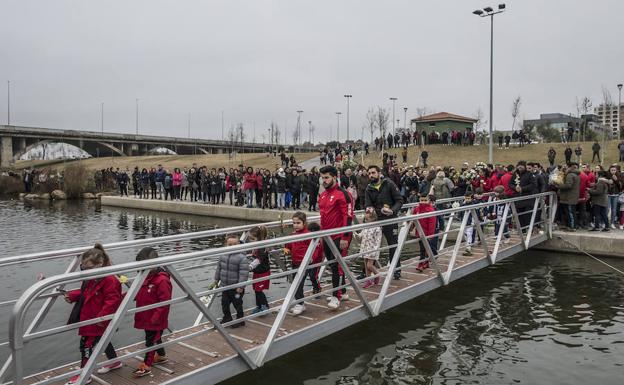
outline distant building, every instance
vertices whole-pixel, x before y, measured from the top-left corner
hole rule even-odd
[[[607,128],[609,138],[612,135],[608,127],[601,123],[601,119],[598,115],[592,114],[582,115],[581,118],[567,114],[555,113],[548,113],[544,114],[541,114],[539,119],[524,120],[522,128],[535,129],[540,126],[549,127],[565,133],[571,132],[578,133],[583,121],[587,124],[587,129],[600,133],[604,132]],[[573,129],[573,131],[568,130]]]
[[[618,109],[618,106],[614,104],[604,105],[606,104],[602,104],[594,108],[595,113],[599,118],[600,122],[602,125],[610,127],[612,130],[613,136],[617,138],[620,136],[620,132],[624,131],[624,104],[621,104]]]
[[[453,114],[445,112],[440,112],[433,114],[424,116],[417,118],[411,119],[411,127],[419,132],[426,131],[427,133],[434,132],[449,132],[453,130],[463,132],[466,130],[474,130],[474,124],[479,120],[472,118]]]

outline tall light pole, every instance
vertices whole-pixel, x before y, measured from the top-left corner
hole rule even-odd
[[[350,120],[349,116],[350,108],[349,103],[351,97],[352,99],[352,95],[350,94],[345,94],[344,96],[347,100],[347,132],[346,141],[348,142],[350,138]]]
[[[341,112],[336,112],[337,120],[337,141],[339,145],[340,143],[340,133],[339,129],[340,119]]]
[[[11,81],[7,80],[7,125],[10,125],[10,82]]]
[[[396,132],[395,131],[395,105],[397,98],[395,97],[390,97],[389,99],[392,101],[393,105],[392,125],[393,131],[393,137],[394,137]]]
[[[140,99],[136,98],[136,131],[136,135],[138,135],[139,123],[139,100]]]
[[[104,131],[104,102],[101,102],[101,132],[103,135]]]
[[[301,114],[305,111],[301,110],[298,110],[297,113],[298,113],[297,122],[297,129],[296,127],[297,133],[297,139],[295,145],[295,146],[300,145],[301,141]],[[295,149],[296,151],[296,146]]]
[[[222,110],[221,113],[221,140],[223,141],[225,139],[224,134],[224,110]]]
[[[407,124],[406,115],[408,108],[406,107],[403,108],[404,112],[404,130],[408,131],[407,130]]]
[[[496,11],[491,7],[486,7],[481,10],[476,10],[472,13],[480,17],[490,17],[491,22],[490,59],[490,100],[489,123],[489,138],[488,159],[488,163],[493,163],[493,35],[493,25],[494,15],[504,12],[505,8],[505,4],[498,4],[498,10]]]
[[[308,142],[311,144],[313,144],[312,139],[312,121],[310,120],[308,121],[309,127],[309,138]]]
[[[188,137],[190,140],[191,134],[190,136],[191,128],[191,113],[188,113],[187,130]]]
[[[618,131],[620,138],[620,139],[624,139],[624,130],[622,127],[622,109],[621,105],[622,91],[623,84],[619,84],[617,85],[619,93],[618,106]]]

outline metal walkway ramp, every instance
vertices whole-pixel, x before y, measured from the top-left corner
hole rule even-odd
[[[99,366],[110,363],[100,354],[124,318],[137,312],[131,301],[149,270],[157,266],[166,268],[183,294],[168,301],[138,309],[143,310],[169,304],[175,309],[176,304],[191,301],[200,313],[196,323],[184,329],[172,332],[163,339],[169,362],[152,367],[152,375],[133,379],[132,372],[148,349],[138,342],[118,350],[119,359],[125,363],[124,367],[104,375],[93,375],[94,384],[212,384],[262,366],[266,362],[414,298],[527,249],[552,237],[552,226],[556,205],[556,195],[550,192],[531,196],[456,207],[425,214],[409,215],[381,222],[358,224],[350,227],[348,231],[357,231],[371,226],[399,224],[399,237],[395,255],[401,255],[401,280],[391,279],[398,260],[394,258],[379,271],[380,284],[363,288],[355,273],[360,254],[356,252],[343,258],[332,242],[331,247],[336,260],[311,265],[311,256],[318,243],[346,230],[329,230],[189,253],[166,256],[153,260],[122,264],[100,269],[74,272],[78,249],[0,259],[0,266],[44,259],[74,256],[66,274],[48,278],[30,287],[15,303],[9,329],[10,357],[2,368],[2,379],[15,384],[63,384],[69,377],[81,373],[84,381]],[[273,279],[295,274],[287,292],[271,305],[270,310],[255,314],[245,311],[245,327],[228,328],[237,320],[221,325],[216,316],[221,313],[206,298],[216,298],[223,290],[250,285],[265,278],[199,292],[193,290],[180,273],[184,270],[212,264],[219,255],[236,251],[248,252],[259,247],[278,247],[287,242],[307,239],[312,240],[299,269],[271,273]],[[56,325],[39,330],[43,319],[65,285],[114,274],[124,274],[135,273],[124,300],[115,314],[70,325]],[[81,371],[75,362],[32,375],[25,374],[23,351],[24,344],[35,339],[44,338],[104,320],[111,321],[92,358]],[[336,311],[328,308],[326,298],[333,290],[331,284],[325,284],[317,295],[308,290],[302,300],[295,301],[294,294],[307,269],[318,267],[323,271],[330,263],[340,263],[345,273],[348,298]],[[202,236],[218,236],[240,230],[244,239],[249,226],[137,241],[131,241],[133,246],[157,243]],[[414,237],[413,228],[421,229],[418,219],[433,216],[444,216],[445,228],[430,237]],[[431,267],[421,272],[416,269],[419,259],[412,246],[424,246]],[[467,246],[464,233],[470,226],[477,235],[470,255],[462,255]],[[43,301],[36,318],[27,325],[23,314],[39,300]],[[294,315],[288,311],[296,302],[306,303],[306,311],[300,315]],[[435,255],[426,238],[438,239],[439,251]],[[494,208],[502,212],[498,219],[488,219],[487,212]],[[129,242],[104,246],[110,249],[130,247]],[[180,267],[180,262],[194,262],[191,266]],[[498,232],[491,225],[505,223],[512,226],[497,226]],[[270,223],[266,226],[280,226],[284,224]]]

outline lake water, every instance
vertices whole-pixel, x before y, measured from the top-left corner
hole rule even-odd
[[[255,384],[549,384],[622,384],[624,337],[624,277],[588,257],[532,251],[517,256],[413,300],[374,319],[363,322],[267,364],[257,371],[241,375],[225,382],[230,385]],[[0,256],[6,256],[89,244],[97,240],[108,242],[171,234],[239,224],[235,222],[195,216],[163,214],[145,211],[99,208],[96,202],[70,202],[30,204],[0,200]],[[78,357],[76,335],[72,332],[58,337],[56,341],[37,342],[28,346],[29,369],[35,370]],[[35,267],[12,267],[0,271],[2,286],[0,300],[13,299],[34,282],[40,272],[47,276],[64,271],[65,262],[43,262]],[[220,240],[207,239],[172,243],[158,250],[161,254],[199,249],[220,244]],[[187,325],[197,312],[189,306],[179,305],[172,314],[172,325],[177,328]],[[211,268],[185,275],[195,288],[204,288],[212,279]],[[128,322],[114,338],[116,346],[141,339]],[[46,324],[57,325],[66,320],[70,307],[59,301]],[[8,307],[0,311],[0,342],[6,341]],[[116,263],[132,259],[137,250],[110,253]],[[607,261],[620,269],[624,269],[624,259]],[[277,290],[284,290],[286,283],[279,281],[272,286]],[[6,358],[6,349],[0,348],[0,358]]]

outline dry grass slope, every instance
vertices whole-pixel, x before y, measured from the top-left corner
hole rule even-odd
[[[280,163],[279,158],[268,155],[264,153],[250,153],[246,154],[239,154],[231,160],[227,154],[195,155],[164,155],[144,156],[122,157],[105,157],[68,161],[18,161],[15,168],[21,169],[29,167],[46,168],[61,170],[66,170],[70,165],[79,163],[90,170],[102,169],[111,167],[131,170],[137,165],[140,169],[154,167],[160,164],[169,169],[188,167],[195,163],[199,166],[216,167],[236,167],[241,163],[252,166],[255,168],[266,168],[273,169]],[[317,157],[317,153],[296,153],[295,157],[299,163],[313,157]]]
[[[428,165],[448,165],[458,167],[465,161],[472,165],[478,162],[487,162],[488,156],[488,146],[454,146],[430,145],[425,147],[429,154]],[[547,152],[550,147],[554,147],[557,153],[556,163],[564,163],[564,155],[565,145],[560,143],[533,144],[521,148],[513,146],[507,150],[498,150],[496,142],[493,153],[494,163],[509,164],[516,164],[518,160],[534,161],[548,165]],[[618,162],[619,154],[617,147],[619,141],[607,141],[606,165]],[[414,147],[408,147],[408,165],[416,165],[421,149]],[[364,157],[364,165],[375,164],[381,165],[381,160],[379,152],[372,152],[369,156]],[[591,149],[592,143],[586,142],[581,144],[583,151],[582,158],[583,162],[591,161]],[[399,162],[401,149],[390,149],[390,153],[398,155]],[[574,149],[579,144],[575,142],[570,145]],[[576,155],[571,158],[576,161]]]

